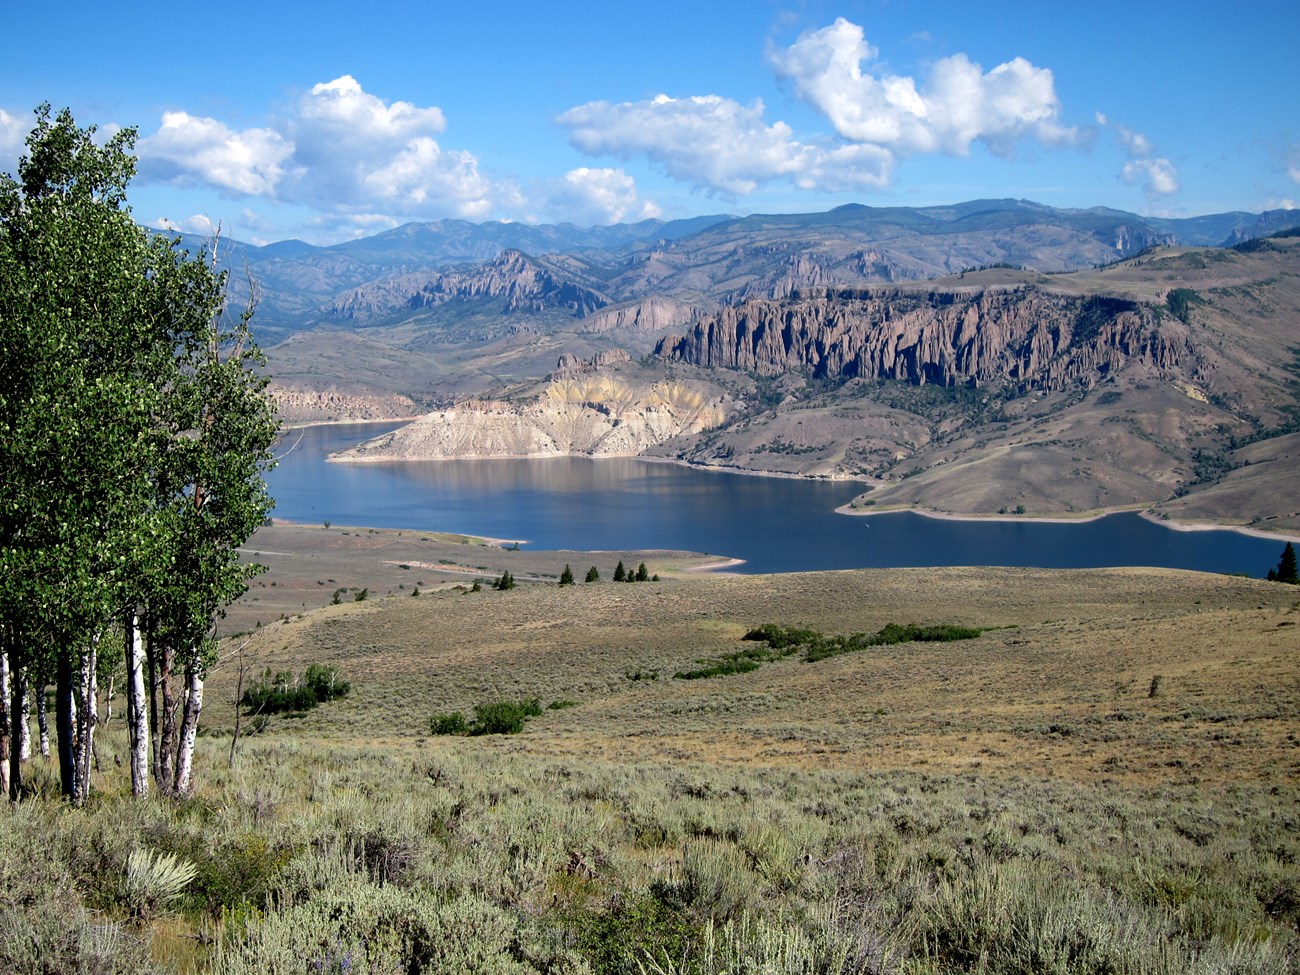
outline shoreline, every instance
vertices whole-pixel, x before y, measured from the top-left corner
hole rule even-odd
[[[393,423],[408,423],[419,418],[415,416],[410,417],[397,417],[354,419],[315,420],[301,420],[282,423],[280,427],[280,431],[289,431],[306,429],[311,427]]]
[[[774,471],[697,463],[679,458],[644,455],[627,455],[631,458],[650,463],[658,463],[671,464],[705,472],[751,476],[793,479],[813,482],[834,483],[853,482],[872,485],[878,485],[884,482],[862,476],[848,475],[810,474],[801,474],[792,472]]]
[[[272,527],[300,528],[319,529],[328,531],[335,530],[390,532],[420,532],[432,536],[442,536],[441,540],[459,540],[462,544],[466,539],[471,544],[500,547],[504,549],[509,546],[530,544],[527,539],[513,539],[495,538],[462,532],[413,528],[390,528],[373,526],[330,523],[327,527],[322,523],[298,521],[291,519],[272,517],[270,521]]]
[[[745,564],[747,560],[739,558],[727,558],[713,564],[684,567],[681,571],[684,574],[705,574],[722,572]]]
[[[1300,544],[1300,532],[1280,531],[1276,532],[1263,530],[1249,526],[1237,526],[1220,524],[1210,521],[1187,521],[1162,518],[1148,508],[1140,513],[1141,517],[1154,523],[1173,530],[1186,532],[1224,530],[1232,531],[1249,536],[1266,540],[1273,539]]]
[[[1124,505],[1073,515],[1013,515],[945,512],[921,507],[892,507],[865,509],[844,505],[834,509],[837,513],[850,516],[881,516],[908,512],[932,519],[971,522],[986,522],[990,521],[1018,523],[1065,524],[1085,524],[1116,514],[1134,512],[1151,523],[1171,530],[1188,532],[1201,531],[1229,531],[1261,539],[1300,544],[1300,532],[1272,532],[1244,526],[1202,521],[1193,522],[1164,518],[1155,513],[1147,505]]]

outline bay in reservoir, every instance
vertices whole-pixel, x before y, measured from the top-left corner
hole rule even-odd
[[[527,548],[585,550],[680,549],[745,559],[737,571],[758,573],[875,567],[989,565],[1069,568],[1146,565],[1261,576],[1277,564],[1284,542],[1230,531],[1174,531],[1130,513],[1070,524],[1023,521],[965,521],[929,518],[911,513],[853,516],[834,512],[860,492],[860,484],[731,474],[639,460],[570,458],[345,464],[327,462],[327,455],[399,425],[345,424],[310,427],[286,433],[278,467],[267,477],[277,517],[296,522],[453,532],[520,541]]]

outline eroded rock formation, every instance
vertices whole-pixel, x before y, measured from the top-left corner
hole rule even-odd
[[[719,424],[725,417],[725,407],[694,385],[677,382],[662,382],[644,386],[627,383],[615,376],[577,374],[549,383],[535,402],[524,404],[500,401],[472,401],[428,414],[397,430],[335,455],[332,459],[344,461],[415,459],[541,457],[567,455],[608,456],[634,456],[679,434],[700,432]]]
[[[1075,383],[1090,387],[1131,360],[1142,360],[1161,369],[1175,369],[1192,354],[1185,324],[1137,302],[1124,299],[1063,295],[1030,288],[965,292],[941,292],[894,289],[796,294],[786,301],[751,299],[701,321],[685,337],[667,336],[655,350],[658,355],[700,366],[732,368],[769,376],[802,371],[818,378],[883,378],[944,385],[982,385],[1008,381],[1031,389],[1056,390]]]
[[[558,358],[556,369],[550,374],[549,379],[554,380],[570,379],[581,376],[594,374],[605,367],[631,361],[630,353],[622,349],[612,349],[599,352],[587,360],[566,352]]]

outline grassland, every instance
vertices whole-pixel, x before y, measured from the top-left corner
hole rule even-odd
[[[687,575],[680,552],[647,565],[661,583],[522,584],[512,591],[394,590],[351,561],[371,597],[287,615],[232,643],[209,681],[198,795],[181,805],[128,799],[117,718],[103,738],[99,797],[84,811],[60,807],[49,769],[36,768],[38,795],[16,808],[0,836],[0,967],[15,971],[723,973],[1283,973],[1300,971],[1300,589],[1256,580],[1163,570],[919,569],[762,576]],[[671,674],[739,650],[746,630],[768,622],[834,633],[875,632],[890,623],[956,624],[984,631],[970,641],[886,645],[810,663],[790,655],[748,673],[682,682]],[[239,662],[249,669],[335,665],[352,681],[353,693],[295,717],[275,716],[229,756]],[[514,736],[432,737],[431,716],[484,702],[533,698],[575,706],[543,711]],[[174,900],[141,896],[124,884],[130,851],[141,848],[196,864],[197,875]],[[609,557],[515,553],[538,559],[516,577],[582,569]]]

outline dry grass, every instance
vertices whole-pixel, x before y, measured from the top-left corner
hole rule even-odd
[[[297,975],[307,969],[624,975],[629,972],[829,972],[902,975],[1089,973],[1300,975],[1300,885],[1296,782],[1300,705],[1300,589],[1255,580],[1162,570],[913,569],[761,576],[683,576],[658,583],[526,584],[508,592],[432,592],[343,603],[256,630],[245,663],[300,671],[313,661],[339,665],[354,692],[296,718],[277,716],[226,765],[235,677],[230,658],[210,677],[196,797],[181,803],[130,798],[121,718],[99,732],[95,801],[78,810],[59,803],[55,767],[37,759],[28,772],[34,792],[0,833],[0,970],[57,974],[93,971]],[[738,676],[675,682],[672,672],[738,649],[745,630],[766,621],[835,632],[876,631],[889,622],[958,623],[987,628],[976,640],[879,647],[808,664],[789,656]],[[430,715],[498,698],[578,702],[532,718],[518,736],[429,737]],[[182,898],[139,920],[114,884],[139,850],[181,858],[199,869]],[[358,584],[376,588],[357,554]]]
[[[1300,619],[1300,590],[1254,580],[1165,570],[911,569],[669,580],[658,584],[534,585],[508,592],[434,593],[335,606],[258,631],[247,652],[255,665],[300,669],[310,662],[336,663],[353,682],[354,695],[295,720],[275,719],[270,733],[337,739],[415,740],[427,733],[430,715],[498,698],[570,699],[580,706],[533,719],[522,736],[498,741],[436,741],[439,750],[489,749],[507,754],[765,768],[856,771],[906,769],[1134,785],[1223,785],[1245,781],[1289,786],[1300,767]],[[811,664],[790,657],[747,674],[690,682],[672,680],[674,671],[739,648],[744,630],[763,622],[803,625],[829,633],[874,631],[889,622],[956,623],[989,628],[976,641],[885,647]],[[232,675],[229,666],[212,677],[209,711],[216,726],[229,725]],[[630,680],[636,671],[659,673],[656,680]]]
[[[675,551],[630,551],[584,552],[513,550],[503,542],[453,533],[278,523],[260,528],[242,550],[246,560],[266,566],[268,571],[251,581],[249,591],[229,611],[222,625],[222,635],[240,633],[331,604],[336,591],[340,602],[352,603],[360,590],[368,590],[368,599],[388,595],[410,595],[411,591],[471,586],[476,580],[485,586],[507,569],[520,581],[558,581],[565,564],[570,564],[579,580],[593,564],[605,580],[611,579],[618,561],[634,567],[643,560],[664,576],[718,564],[720,558]]]

